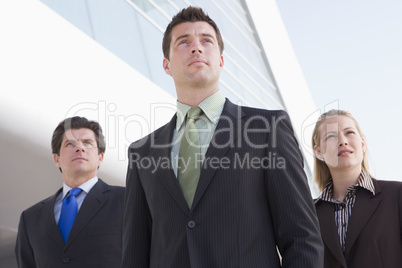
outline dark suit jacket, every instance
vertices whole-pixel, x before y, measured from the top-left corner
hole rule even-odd
[[[124,187],[109,186],[100,179],[93,187],[85,198],[77,215],[68,240],[65,245],[55,220],[54,211],[55,199],[62,189],[52,196],[25,210],[21,215],[17,239],[16,249],[17,262],[20,268],[44,267],[49,268],[66,267],[81,268],[99,267],[110,268],[119,267],[121,262],[122,244],[122,231]]]
[[[277,253],[277,247],[283,258],[283,267],[322,267],[323,246],[319,233],[319,225],[305,174],[303,168],[303,159],[294,136],[287,114],[283,111],[270,111],[237,106],[227,100],[212,140],[206,153],[192,207],[189,209],[170,163],[171,143],[176,117],[175,115],[169,123],[142,139],[131,145],[129,152],[123,231],[123,267],[187,268],[280,267],[280,260]]]
[[[368,191],[360,189],[357,193],[355,204],[353,208],[347,231],[345,255],[343,253],[340,244],[334,217],[334,209],[332,204],[320,200],[316,203],[317,213],[319,218],[323,240],[325,247],[325,255],[324,260],[326,268],[347,268],[382,268],[398,268],[402,267],[402,183],[390,181],[381,181],[373,180],[376,192],[374,196]]]

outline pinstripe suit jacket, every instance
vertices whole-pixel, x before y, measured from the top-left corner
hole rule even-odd
[[[303,168],[303,159],[294,136],[288,116],[284,111],[270,111],[237,106],[226,100],[223,111],[211,142],[205,156],[198,185],[191,210],[187,205],[176,177],[170,164],[171,142],[176,120],[175,115],[169,123],[148,136],[132,144],[129,150],[129,163],[127,175],[123,231],[123,267],[186,268],[281,267],[277,249],[282,254],[282,267],[295,267],[318,268],[323,266],[323,247],[317,218],[307,181]]]
[[[324,259],[326,268],[398,268],[402,267],[402,182],[382,181],[373,180],[375,191],[374,197],[369,191],[361,190],[357,191],[356,200],[349,222],[346,238],[346,246],[345,253],[343,253],[340,244],[334,217],[334,209],[332,204],[322,201],[317,201],[316,206],[321,228],[322,236],[325,248],[325,255]]]
[[[108,268],[119,267],[121,262],[122,242],[121,236],[122,232],[124,187],[110,186],[100,179],[93,187],[85,198],[75,220],[66,245],[64,242],[55,220],[54,211],[54,206],[56,198],[63,188],[59,189],[57,193],[29,208],[22,213],[20,220],[15,251],[19,268],[55,268],[59,267],[86,268]]]

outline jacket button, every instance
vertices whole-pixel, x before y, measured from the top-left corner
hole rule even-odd
[[[189,221],[188,224],[187,224],[190,229],[191,229],[195,228],[196,224],[194,221]]]
[[[64,257],[62,261],[63,263],[67,263],[71,260],[67,257],[66,257],[65,258]]]

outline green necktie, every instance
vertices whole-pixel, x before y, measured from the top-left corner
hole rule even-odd
[[[191,207],[200,176],[200,151],[200,139],[198,131],[195,122],[199,117],[203,111],[199,107],[195,107],[190,109],[187,114],[187,118],[186,123],[185,130],[182,137],[181,142],[179,153],[178,168],[178,180],[185,198],[189,207]]]

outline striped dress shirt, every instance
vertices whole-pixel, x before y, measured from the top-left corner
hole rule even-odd
[[[356,200],[356,193],[360,190],[365,190],[369,191],[375,196],[375,190],[371,176],[367,172],[363,170],[360,175],[356,184],[348,188],[343,202],[337,200],[333,198],[333,180],[331,179],[326,185],[317,200],[320,200],[332,203],[334,208],[335,219],[335,223],[337,227],[341,247],[344,253],[345,251],[345,245],[348,226],[350,218],[352,214],[352,210]]]

